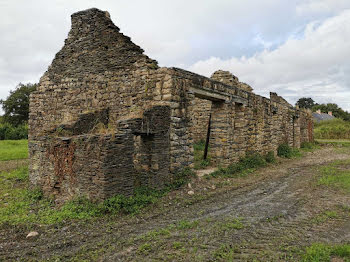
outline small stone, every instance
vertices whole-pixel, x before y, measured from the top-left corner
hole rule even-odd
[[[4,198],[5,197],[9,196],[9,193],[5,193],[7,194],[4,194]]]
[[[194,191],[193,190],[189,190],[191,191],[188,191],[188,195],[194,195]]]
[[[214,185],[213,184],[211,188],[214,190],[216,189],[216,186]]]
[[[26,237],[27,238],[35,237],[39,235],[39,233],[35,231],[33,231],[29,233]]]
[[[192,189],[191,183],[188,183],[188,188]]]

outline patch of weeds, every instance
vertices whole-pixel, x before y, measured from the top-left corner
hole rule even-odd
[[[296,148],[293,148],[291,147],[287,144],[280,144],[277,150],[277,154],[279,157],[288,158],[300,157],[301,156],[301,152]]]
[[[172,190],[177,189],[188,183],[190,181],[191,177],[195,177],[196,176],[192,169],[186,168],[180,172],[176,173],[172,182],[165,187],[164,191],[168,192]]]
[[[175,226],[173,225],[168,226],[168,227],[157,230],[153,230],[148,232],[140,237],[140,239],[145,240],[155,240],[159,238],[161,236],[169,236],[171,234],[171,230],[175,228]]]
[[[236,219],[226,221],[224,222],[218,223],[218,228],[220,232],[232,230],[234,229],[237,230],[244,228],[244,225],[241,219],[235,218]]]
[[[324,212],[320,214],[319,214],[311,220],[314,223],[319,224],[323,223],[328,220],[330,219],[334,219],[339,217],[338,213],[336,211],[332,210],[328,210]]]
[[[346,191],[346,192],[350,193],[350,170],[346,169],[341,169],[341,165],[347,165],[348,161],[346,160],[344,161],[336,161],[331,164],[321,168],[320,171],[321,175],[322,175],[319,179],[317,184],[319,185],[323,185],[341,189]]]
[[[271,151],[267,153],[265,157],[266,162],[269,163],[275,163],[276,161],[275,155],[273,151]]]
[[[158,190],[147,188],[139,188],[135,189],[134,195],[129,197],[118,195],[110,198],[100,203],[94,203],[85,198],[79,198],[69,201],[58,207],[49,199],[43,197],[42,191],[38,189],[30,189],[28,186],[28,167],[23,167],[10,172],[4,172],[0,174],[0,200],[4,199],[4,201],[0,201],[0,224],[6,223],[11,224],[23,224],[34,223],[51,224],[60,223],[66,220],[78,219],[85,220],[101,216],[105,214],[116,214],[120,213],[129,214],[137,214],[142,209],[151,204],[155,203],[160,198],[172,190],[180,187],[188,182],[193,172],[189,170],[185,170],[177,175],[172,183],[168,185],[162,190]]]
[[[342,258],[346,261],[350,261],[350,245],[345,244],[343,245],[328,245],[320,243],[315,243],[308,247],[306,248],[305,253],[302,258],[302,262],[329,262],[333,256],[334,257]]]
[[[220,248],[216,249],[213,254],[215,261],[233,261],[234,258],[235,248],[231,246],[233,245],[221,245]]]
[[[270,221],[277,221],[285,216],[284,214],[279,214],[277,215],[276,215],[272,217],[268,217],[267,220]]]
[[[179,242],[173,242],[172,244],[172,248],[175,249],[180,249],[184,246],[183,243]]]
[[[137,252],[140,254],[146,255],[150,253],[152,251],[152,247],[151,244],[147,243],[146,243],[142,245],[138,248]]]
[[[315,141],[316,142],[305,142],[301,143],[301,148],[303,151],[310,152],[320,148],[319,143]]]
[[[231,164],[226,168],[220,168],[216,171],[210,174],[210,176],[215,177],[223,176],[224,177],[233,177],[244,176],[248,174],[253,172],[256,168],[263,167],[267,165],[266,161],[260,154],[256,153],[250,153],[245,156],[245,157],[240,159],[239,162]]]
[[[209,154],[210,150],[210,146],[208,149],[208,155],[206,160],[203,159],[205,147],[205,141],[200,141],[200,142],[193,144],[194,154],[194,169],[202,169],[210,165],[210,156]]]
[[[5,183],[7,179],[7,183],[11,181],[11,183],[16,182],[27,182],[29,177],[28,176],[28,166],[22,166],[24,167],[20,167],[17,169],[13,170],[10,172],[5,172],[1,173],[1,180],[4,180]]]
[[[193,221],[182,220],[178,222],[176,226],[178,230],[179,229],[181,230],[188,229],[192,229],[198,226],[199,222],[197,220]]]

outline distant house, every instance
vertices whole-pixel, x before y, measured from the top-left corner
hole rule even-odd
[[[317,110],[316,112],[312,113],[314,121],[314,122],[318,122],[327,120],[331,120],[335,118],[332,114],[332,111],[330,111],[327,113],[322,113],[321,110]]]

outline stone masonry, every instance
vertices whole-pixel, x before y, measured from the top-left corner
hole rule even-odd
[[[211,117],[210,153],[212,161],[215,165],[226,166],[253,150],[264,155],[271,151],[275,152],[279,144],[286,143],[295,147],[300,147],[301,143],[313,141],[313,124],[310,112],[294,108],[275,93],[270,93],[270,99],[254,94],[250,86],[241,82],[229,72],[217,71],[209,78],[176,68],[159,68],[156,61],[143,54],[143,50],[120,32],[119,28],[113,24],[108,13],[94,8],[72,14],[72,27],[63,47],[56,55],[51,65],[41,78],[38,89],[30,96],[29,142],[30,164],[30,180],[33,185],[42,188],[44,193],[59,202],[82,196],[97,201],[118,194],[131,195],[136,187],[141,186],[160,188],[172,181],[175,174],[187,167],[193,167],[193,142],[205,139],[210,113]]]

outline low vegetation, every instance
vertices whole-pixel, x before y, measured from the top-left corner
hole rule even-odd
[[[143,208],[153,203],[170,191],[180,187],[187,182],[193,173],[189,170],[185,170],[177,175],[174,181],[162,190],[157,190],[146,188],[136,188],[134,196],[128,197],[118,195],[108,199],[101,203],[93,203],[87,199],[82,198],[69,201],[59,208],[51,201],[43,196],[41,191],[37,189],[30,189],[28,186],[28,167],[24,167],[8,172],[4,172],[0,174],[0,224],[26,224],[28,225],[36,223],[47,224],[54,224],[73,219],[88,219],[108,214],[136,214]]]
[[[280,157],[287,158],[291,158],[301,156],[301,155],[300,151],[296,148],[293,148],[291,147],[287,144],[280,144],[277,150],[277,155]]]
[[[230,165],[226,168],[220,168],[216,171],[210,174],[210,176],[215,177],[221,176],[226,177],[233,177],[244,176],[250,173],[251,173],[258,168],[266,166],[267,164],[266,158],[269,160],[270,161],[274,161],[274,157],[270,154],[265,158],[259,154],[257,153],[252,153],[248,154],[237,162]]]
[[[345,244],[343,245],[329,245],[320,243],[316,243],[305,249],[306,250],[302,260],[304,262],[328,262],[332,260],[330,259],[334,258],[332,261],[350,261],[350,245]],[[339,259],[335,260],[337,257]]]
[[[350,193],[350,172],[349,170],[345,168],[346,169],[342,168],[345,166],[349,166],[350,165],[350,161],[348,160],[343,160],[341,161],[336,161],[329,165],[325,166],[320,169],[321,176],[318,181],[318,184],[343,190],[349,193]]]
[[[10,160],[23,159],[27,158],[28,156],[28,141],[26,140],[2,140],[4,141],[0,141],[0,161]]]
[[[0,140],[14,140],[27,139],[28,137],[28,127],[27,125],[13,126],[12,125],[8,123],[3,123],[5,124],[0,124]]]
[[[349,121],[345,121],[341,119],[332,119],[334,120],[322,121],[318,123],[315,123],[314,134],[315,138],[318,139],[350,139],[350,123]]]
[[[194,164],[195,164],[194,168],[197,169],[202,169],[210,165],[210,158],[209,152],[206,161],[203,159],[205,147],[205,142],[203,141],[199,141],[193,145],[194,153]],[[208,152],[210,151],[210,147],[208,150]]]

